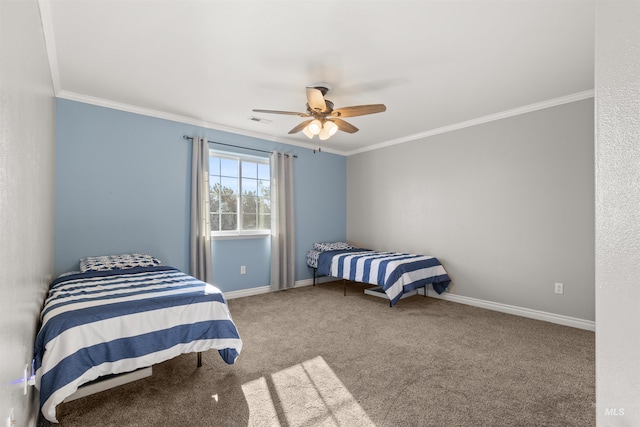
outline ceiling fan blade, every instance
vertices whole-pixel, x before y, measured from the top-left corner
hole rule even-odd
[[[318,89],[311,87],[307,87],[306,90],[307,102],[310,109],[319,112],[324,112],[327,107],[322,92]]]
[[[330,120],[335,123],[337,125],[339,130],[349,133],[354,133],[358,131],[359,129],[349,123],[345,121],[340,119],[335,118]]]
[[[306,113],[294,112],[284,111],[274,110],[254,109],[251,111],[255,112],[277,114],[294,115],[302,117],[310,117],[310,115]]]
[[[288,133],[291,134],[297,133],[303,130],[313,119],[312,120],[308,120],[304,121],[289,131]]]
[[[335,109],[331,114],[331,116],[336,117],[351,117],[364,115],[378,113],[386,111],[386,106],[383,104],[369,104],[371,105],[366,105],[346,107]]]

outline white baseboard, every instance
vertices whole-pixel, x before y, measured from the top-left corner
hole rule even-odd
[[[227,300],[231,299],[244,297],[262,294],[271,292],[271,287],[268,285],[258,287],[235,291],[225,292],[224,295]]]
[[[328,282],[332,282],[338,280],[342,280],[340,279],[336,279],[335,277],[327,276],[316,277],[315,282],[317,284],[319,284]],[[311,279],[307,279],[296,281],[295,283],[295,287],[309,286],[313,286],[313,278],[309,278]]]
[[[427,292],[427,296],[430,297],[449,301],[491,310],[549,322],[562,325],[591,331],[595,331],[595,322],[591,321],[557,314],[510,305],[467,297],[449,293],[438,294],[432,290]],[[224,294],[226,299],[230,299],[262,294],[271,292],[270,286],[259,287],[236,291],[227,292]],[[313,278],[301,280],[295,282],[295,287],[313,286]],[[329,277],[320,277],[316,278],[316,284],[337,280],[335,278]],[[424,292],[419,289],[418,293],[424,296]]]
[[[474,298],[457,295],[446,292],[438,295],[434,290],[427,291],[427,296],[435,298],[496,311],[553,323],[591,331],[595,331],[595,322],[583,319],[530,309],[522,307],[493,302]],[[424,291],[420,291],[420,295],[424,295]]]
[[[237,298],[268,293],[272,291],[270,285],[258,287],[235,291],[225,292],[224,295],[226,300]],[[313,286],[313,278],[296,281],[294,284],[294,288],[309,286]],[[316,284],[337,280],[335,278],[327,277],[320,277],[316,279]]]

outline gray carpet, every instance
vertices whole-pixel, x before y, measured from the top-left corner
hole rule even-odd
[[[245,345],[235,365],[226,365],[214,349],[203,354],[204,367],[197,369],[194,353],[154,366],[154,376],[59,406],[58,411],[61,426],[415,426],[595,426],[594,333],[421,296],[407,298],[391,309],[384,299],[362,294],[363,285],[350,284],[345,298],[340,282],[229,300],[230,309]]]

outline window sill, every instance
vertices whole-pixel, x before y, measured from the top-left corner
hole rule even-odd
[[[268,231],[266,232],[254,232],[234,233],[216,234],[211,236],[211,240],[225,240],[248,239],[257,239],[270,237],[271,233]]]

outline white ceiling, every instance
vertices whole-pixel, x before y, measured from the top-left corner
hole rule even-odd
[[[253,113],[254,108],[305,112],[305,86],[324,81],[332,87],[326,97],[338,107],[384,102],[387,112],[345,119],[361,130],[353,135],[341,132],[321,144],[325,151],[350,154],[381,146],[412,140],[448,129],[593,95],[595,1],[566,0],[456,1],[332,1],[195,1],[39,0],[57,96],[185,122],[289,144],[313,147],[313,143],[301,133],[290,135],[286,133],[303,119],[296,116]],[[269,123],[254,122],[251,117],[269,119]]]

